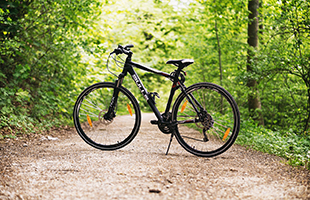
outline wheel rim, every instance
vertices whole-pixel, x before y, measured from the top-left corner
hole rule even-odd
[[[130,142],[134,138],[138,131],[140,124],[140,111],[136,102],[130,95],[128,91],[121,89],[118,98],[118,102],[115,110],[116,112],[116,117],[111,120],[105,120],[103,117],[107,111],[113,95],[113,85],[108,85],[102,86],[99,85],[86,91],[77,102],[76,109],[76,118],[75,123],[79,134],[87,143],[96,148],[104,150],[111,150],[121,148]]]
[[[184,95],[179,99],[174,109],[174,119],[178,121],[184,121],[192,119],[196,120],[196,123],[188,124],[179,124],[177,128],[177,133],[176,135],[179,142],[187,151],[199,156],[214,156],[224,152],[232,145],[236,138],[239,130],[239,113],[235,103],[230,95],[222,91],[220,87],[217,88],[212,85],[205,84],[202,86],[189,88],[189,92],[199,101],[204,109],[209,114],[205,115],[211,117],[203,122],[197,122],[198,120],[197,114],[188,102],[186,108],[182,107],[187,101]]]

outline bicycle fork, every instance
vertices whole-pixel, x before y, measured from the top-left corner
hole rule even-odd
[[[119,89],[122,84],[124,77],[123,75],[120,75],[118,80],[115,81],[115,84],[112,98],[108,109],[107,113],[103,116],[105,120],[109,121],[113,120],[116,115],[115,109],[116,109],[118,97],[119,95],[120,89]]]

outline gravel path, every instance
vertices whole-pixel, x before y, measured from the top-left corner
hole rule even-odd
[[[156,118],[150,114],[144,114],[141,128],[139,133],[132,143],[120,150],[110,152],[97,150],[89,146],[79,137],[75,131],[69,131],[61,130],[56,133],[49,133],[51,137],[41,136],[34,140],[21,139],[17,142],[7,140],[0,142],[0,156],[1,160],[0,171],[0,199],[243,199],[310,199],[310,171],[290,167],[280,158],[251,150],[235,145],[225,153],[215,158],[202,158],[194,156],[185,151],[174,138],[169,154],[165,155],[170,136],[161,133],[156,126],[150,125],[149,120]]]

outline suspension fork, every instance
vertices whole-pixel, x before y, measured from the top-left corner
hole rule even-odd
[[[125,75],[124,73],[121,73],[118,78],[115,82],[115,84],[112,98],[107,112],[104,116],[104,119],[107,120],[111,120],[116,116],[115,111],[116,105],[117,107],[117,102],[120,90],[119,88],[120,88],[123,82]]]

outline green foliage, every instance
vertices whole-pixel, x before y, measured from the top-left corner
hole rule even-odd
[[[301,133],[305,131],[309,130],[310,110],[310,75],[310,63],[309,44],[310,40],[309,35],[309,15],[310,3],[307,1],[283,1],[270,6],[265,4],[261,10],[263,18],[262,25],[265,27],[261,36],[262,44],[263,44],[258,56],[257,67],[257,75],[261,81],[265,81],[262,87],[265,95],[262,103],[265,117],[267,115],[267,126],[274,129],[275,127],[283,129],[293,128],[297,133]]]
[[[284,1],[266,0],[259,9],[260,23],[259,48],[255,50],[253,73],[246,73],[247,47],[248,2],[241,0],[234,1],[230,0],[219,1],[201,0],[184,1],[180,0],[171,1],[145,0],[114,0],[102,2],[95,0],[57,0],[53,1],[37,0],[12,0],[0,2],[0,138],[13,137],[20,133],[30,133],[47,129],[51,127],[71,123],[72,108],[77,97],[84,88],[94,83],[102,81],[113,81],[117,78],[106,71],[106,61],[108,54],[119,44],[135,44],[133,60],[166,72],[172,72],[175,67],[164,63],[169,59],[193,58],[195,63],[186,68],[188,76],[186,80],[187,85],[198,82],[213,82],[221,85],[231,93],[238,103],[243,120],[250,118],[247,97],[250,92],[246,84],[248,79],[257,80],[262,109],[257,111],[263,113],[266,127],[257,127],[250,121],[244,121],[239,140],[241,144],[287,158],[292,164],[309,166],[309,153],[306,152],[309,147],[310,79],[309,2],[304,0]],[[161,112],[165,105],[171,85],[170,81],[161,77],[137,70],[144,84],[149,92],[157,91],[162,98],[155,100]],[[142,109],[147,110],[147,104],[132,80],[128,75],[123,83],[137,97]],[[110,63],[110,67],[117,72],[121,71]]]
[[[292,129],[282,133],[277,131],[273,131],[257,125],[251,120],[243,120],[241,124],[241,130],[237,139],[236,143],[256,150],[275,155],[282,157],[287,159],[288,163],[294,166],[305,166],[310,170],[310,138],[309,133],[303,133],[302,135],[294,133]]]
[[[76,87],[73,82],[76,78],[76,73],[84,73],[82,69],[76,68],[80,58],[77,46],[85,46],[92,41],[86,41],[80,42],[79,39],[86,35],[86,30],[92,26],[91,20],[94,20],[99,13],[96,9],[100,4],[95,1],[54,1],[34,0],[32,1],[5,1],[0,4],[0,20],[1,24],[0,35],[0,51],[1,55],[0,60],[0,87],[1,95],[0,100],[1,128],[14,134],[32,132],[37,129],[42,129],[43,125],[47,129],[51,126],[59,125],[64,120],[68,121],[70,116],[67,110],[71,110],[72,104],[69,100],[73,98],[71,91]]]
[[[117,44],[134,44],[133,53],[133,61],[142,63],[148,66],[167,72],[172,72],[175,68],[172,66],[163,64],[169,59],[171,59],[171,55],[178,46],[176,45],[178,37],[174,30],[179,30],[180,25],[172,22],[176,21],[177,14],[171,13],[172,8],[168,3],[162,2],[155,2],[142,0],[138,1],[110,1],[101,8],[102,12],[100,20],[92,36],[100,45],[94,47],[95,51],[84,51],[82,55],[82,63],[81,67],[86,68],[86,74],[80,78],[82,82],[76,84],[82,89],[89,85],[99,81],[114,81],[116,78],[105,69],[108,52],[110,52],[115,48]],[[170,81],[159,76],[155,76],[145,72],[137,70],[141,79],[149,92],[158,92],[161,97],[157,102],[159,109],[163,110],[165,101],[168,97],[168,91],[171,86]],[[124,81],[124,85],[136,95],[141,105],[142,109],[149,109],[145,100],[140,94],[139,90],[128,75]],[[113,67],[113,62],[109,62],[109,66],[115,73],[120,72],[120,68]]]

